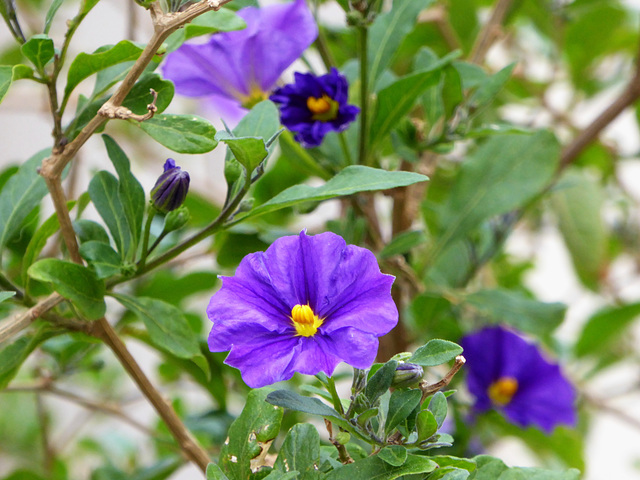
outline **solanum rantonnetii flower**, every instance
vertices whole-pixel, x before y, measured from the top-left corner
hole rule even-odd
[[[173,81],[179,94],[194,97],[206,97],[227,123],[234,123],[246,113],[246,109],[268,97],[282,73],[313,43],[318,33],[317,25],[304,0],[296,0],[289,4],[272,5],[261,8],[247,7],[238,11],[238,15],[245,20],[246,28],[242,30],[215,34],[204,44],[187,43],[168,55],[163,70],[165,77]]]
[[[190,181],[189,173],[176,166],[174,159],[168,158],[164,165],[164,172],[158,179],[151,192],[152,205],[159,211],[165,213],[172,211],[181,206],[185,199],[188,192]]]
[[[376,356],[379,337],[387,333],[398,323],[398,312],[390,293],[394,277],[381,273],[374,255],[366,249],[348,244],[339,236],[330,232],[309,236],[303,231],[300,235],[283,237],[277,240],[264,252],[249,254],[242,260],[234,277],[222,277],[222,287],[212,298],[206,312],[213,323],[208,342],[211,352],[231,351],[224,362],[239,369],[246,384],[255,388],[291,378],[295,372],[312,375],[322,372],[330,376],[341,360],[359,369],[369,368]]]
[[[331,131],[340,132],[346,129],[355,119],[360,110],[357,106],[348,104],[348,84],[346,78],[333,67],[329,73],[321,76],[316,76],[312,74],[295,73],[295,82],[278,89],[270,96],[271,100],[280,104],[281,123],[295,134],[295,139],[305,147],[314,147],[320,145],[325,135]]]
[[[475,409],[481,413],[492,408],[503,412],[509,421],[523,427],[534,425],[549,433],[560,423],[572,426],[576,424],[575,390],[561,372],[559,366],[546,360],[535,345],[528,342],[517,334],[502,327],[490,327],[464,337],[461,342],[466,360],[467,382],[469,390],[476,398]]]

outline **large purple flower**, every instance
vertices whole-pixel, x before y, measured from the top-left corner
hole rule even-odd
[[[394,277],[381,273],[374,255],[366,249],[346,244],[342,237],[328,232],[309,237],[304,231],[300,235],[279,238],[266,251],[247,255],[241,262],[234,277],[222,277],[223,286],[211,299],[206,313],[213,323],[208,342],[211,352],[230,351],[225,363],[239,369],[246,384],[255,388],[291,378],[295,372],[312,375],[321,372],[331,375],[339,362],[343,361],[357,368],[368,368],[376,357],[379,337],[387,333],[398,323],[398,313],[390,293]]]
[[[481,412],[492,408],[501,410],[512,423],[525,427],[534,424],[549,433],[559,424],[576,425],[575,390],[562,374],[558,365],[548,362],[536,347],[511,331],[500,327],[490,327],[464,337],[461,343],[467,363],[467,381],[470,392],[476,397],[475,409]]]
[[[360,110],[357,106],[348,105],[348,84],[346,78],[333,67],[329,73],[318,77],[311,74],[295,73],[295,82],[278,89],[270,96],[271,100],[280,104],[281,123],[295,134],[295,139],[305,147],[314,147],[320,145],[325,135],[331,131],[340,132],[346,129],[355,119]]]
[[[246,109],[267,98],[280,76],[314,41],[318,33],[317,25],[304,0],[296,0],[292,3],[268,6],[263,8],[247,7],[238,11],[238,15],[246,21],[246,29],[216,34],[205,44],[185,44],[169,55],[164,65],[164,75],[175,83],[177,92],[183,95],[195,97],[208,97],[227,122],[235,122],[246,113]]]

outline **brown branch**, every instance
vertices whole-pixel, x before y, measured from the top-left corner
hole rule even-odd
[[[44,177],[53,201],[60,225],[60,231],[70,256],[75,263],[82,264],[82,259],[79,253],[79,249],[75,233],[67,206],[67,200],[62,185],[60,175],[53,177]]]
[[[141,122],[147,120],[153,117],[157,111],[156,102],[158,97],[158,93],[154,89],[150,89],[153,99],[151,103],[147,105],[148,114],[142,115],[136,114],[126,107],[109,105],[108,102],[103,105],[98,112],[99,115],[111,119],[121,119],[125,120],[132,119]]]
[[[466,362],[465,358],[461,355],[458,355],[455,359],[455,363],[448,373],[439,381],[434,384],[429,384],[424,381],[419,384],[419,388],[422,390],[422,394],[421,403],[429,396],[437,392],[448,385],[453,378]]]
[[[11,318],[0,323],[0,344],[19,332],[31,325],[34,321],[46,312],[54,307],[65,299],[57,293],[54,293],[39,302],[34,306],[27,310]]]
[[[76,263],[81,263],[76,241],[64,196],[59,194],[62,190],[60,179],[65,166],[71,161],[86,142],[107,120],[104,112],[119,112],[118,108],[122,103],[167,37],[176,30],[200,15],[211,10],[217,10],[224,4],[232,0],[205,0],[193,5],[183,12],[166,14],[162,12],[156,2],[151,5],[151,15],[154,27],[154,33],[140,56],[136,61],[127,75],[111,98],[103,105],[97,115],[92,118],[73,141],[66,145],[54,145],[53,155],[43,160],[40,172],[47,182],[60,222],[60,226],[63,237],[72,258]],[[112,118],[119,118],[117,114]]]
[[[481,63],[485,57],[494,40],[499,36],[501,26],[511,5],[513,0],[497,0],[490,17],[488,21],[483,27],[476,39],[471,51],[469,58],[470,62],[475,63]]]
[[[153,406],[165,423],[189,460],[195,463],[204,473],[210,460],[208,454],[187,429],[171,406],[153,386],[125,345],[104,317],[95,322],[94,335],[106,343],[116,356],[138,387]]]
[[[575,161],[582,151],[598,137],[602,130],[606,127],[623,111],[637,101],[640,97],[640,75],[636,72],[633,78],[617,99],[608,107],[589,125],[585,129],[581,130],[571,143],[564,148],[561,155],[559,170],[563,170]]]

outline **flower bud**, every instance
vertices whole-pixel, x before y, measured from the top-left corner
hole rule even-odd
[[[344,432],[340,431],[342,432],[337,433],[335,437],[335,441],[339,444],[341,445],[345,445],[349,442],[351,437],[349,433],[348,432]]]
[[[392,384],[392,387],[397,388],[401,388],[410,386],[420,381],[423,375],[423,369],[420,365],[409,363],[401,363],[396,368]]]
[[[158,179],[151,192],[152,205],[160,212],[166,213],[176,209],[181,206],[184,201],[188,191],[190,180],[189,174],[176,165],[174,160],[170,158],[164,163],[164,172]]]
[[[187,224],[191,217],[188,208],[184,206],[182,206],[168,213],[165,218],[163,233],[166,234],[179,229],[183,227]]]

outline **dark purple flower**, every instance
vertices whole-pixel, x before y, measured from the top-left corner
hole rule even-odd
[[[331,131],[340,132],[346,129],[350,123],[354,121],[360,110],[357,106],[348,105],[348,84],[346,78],[333,67],[329,73],[318,77],[311,74],[295,73],[295,82],[278,89],[270,96],[271,100],[280,104],[281,123],[296,134],[294,139],[306,147],[314,147],[320,145],[325,135]]]
[[[164,172],[158,179],[151,192],[152,205],[161,212],[166,213],[176,209],[181,206],[185,199],[189,188],[190,178],[188,173],[175,165],[175,161],[169,157],[164,164]]]
[[[549,434],[558,423],[574,426],[576,422],[575,399],[575,390],[562,374],[558,365],[548,362],[541,354],[537,347],[511,331],[500,327],[490,327],[464,337],[461,343],[466,360],[468,390],[476,397],[475,409],[481,412],[494,408],[503,412],[512,423],[525,427],[534,424]]]
[[[230,351],[225,363],[239,369],[246,384],[255,388],[291,378],[295,372],[312,375],[321,372],[331,375],[339,362],[343,361],[357,368],[368,368],[375,359],[379,337],[387,333],[398,323],[398,313],[390,293],[394,277],[381,273],[374,255],[366,249],[346,244],[342,237],[329,232],[308,237],[304,231],[300,235],[283,237],[275,241],[266,251],[247,255],[241,262],[234,277],[222,277],[223,286],[212,298],[206,311],[213,324],[208,341],[211,352]]]
[[[168,56],[163,69],[165,76],[174,82],[178,93],[193,97],[209,97],[217,111],[228,122],[234,123],[246,113],[246,109],[268,97],[282,73],[313,43],[318,33],[317,25],[304,0],[296,0],[290,4],[272,5],[263,8],[247,7],[237,12],[245,21],[247,27],[243,30],[214,34],[206,44],[185,44]]]

